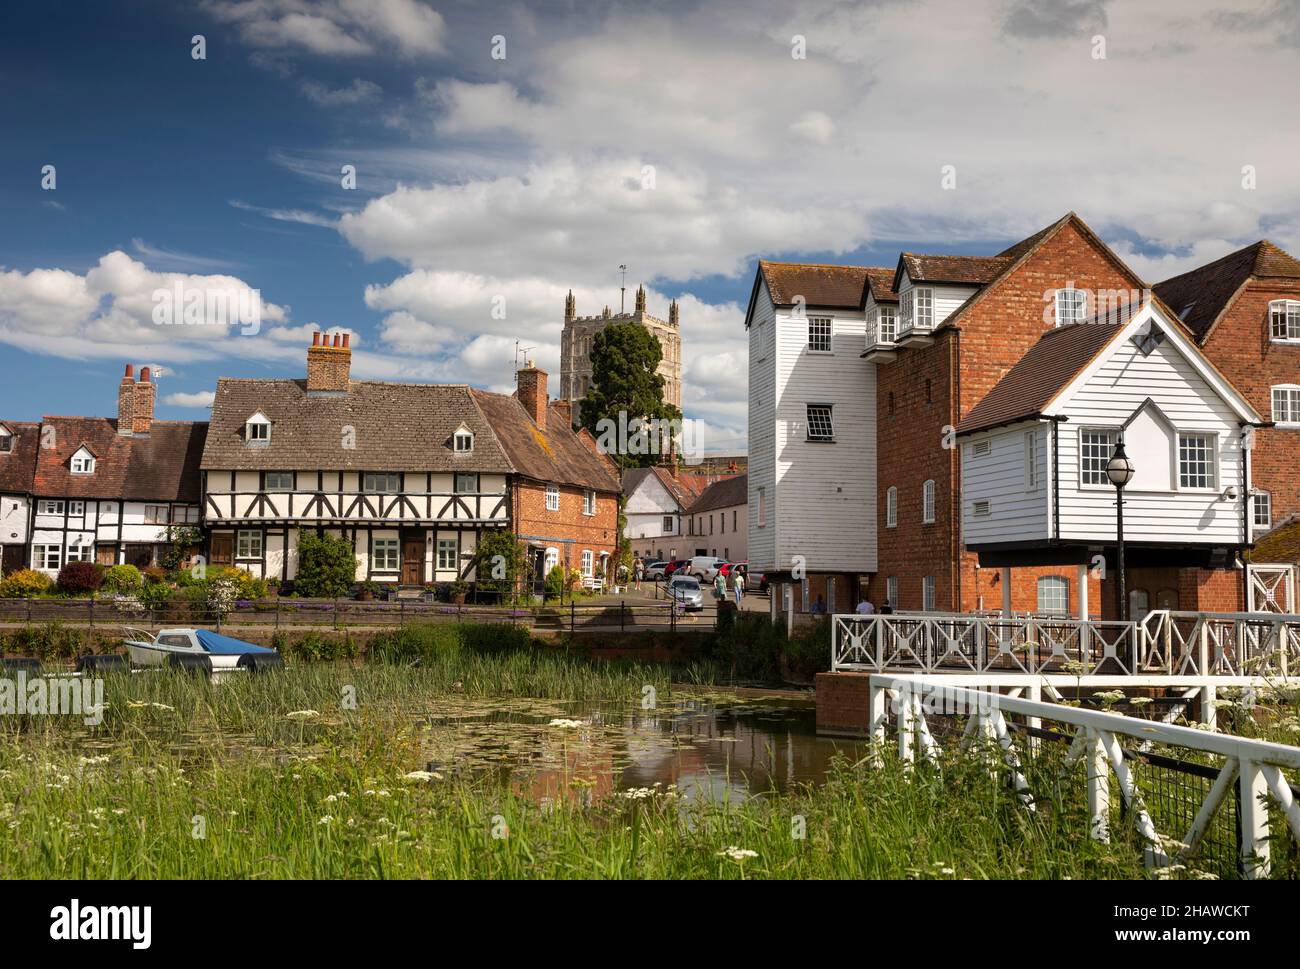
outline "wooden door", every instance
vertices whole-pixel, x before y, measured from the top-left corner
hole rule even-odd
[[[110,566],[116,564],[117,556],[117,550],[116,546],[110,545],[99,545],[96,549],[96,562],[101,565]]]
[[[0,574],[5,574],[23,569],[25,565],[25,546],[19,545],[5,545],[0,556]]]
[[[211,553],[210,562],[214,565],[233,565],[233,534],[212,534],[211,539]]]
[[[417,535],[406,537],[403,542],[401,568],[401,582],[405,585],[422,585],[424,577],[424,550],[425,544],[422,536]]]

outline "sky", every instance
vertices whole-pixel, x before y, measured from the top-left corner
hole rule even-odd
[[[464,382],[509,392],[519,345],[557,380],[565,292],[574,290],[580,316],[618,306],[622,264],[630,290],[645,283],[651,312],[666,318],[669,299],[681,301],[685,416],[701,421],[706,451],[744,449],[747,387],[744,315],[758,258],[894,266],[900,251],[990,255],[1075,210],[1149,283],[1161,280],[1265,237],[1300,255],[1299,2],[1287,0],[1227,4],[1185,0],[875,0],[860,3],[729,0],[689,3],[499,3],[462,0],[226,0],[104,3],[44,2],[7,8],[0,62],[0,419],[31,420],[54,414],[112,415],[125,362],[160,371],[158,417],[206,420],[217,376],[301,377],[313,329],[352,333],[354,379]],[[222,318],[216,305],[169,325],[156,293],[175,290],[225,296],[243,315]]]

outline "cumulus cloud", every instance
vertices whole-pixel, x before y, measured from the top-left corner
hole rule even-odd
[[[178,392],[165,395],[163,402],[169,405],[186,408],[210,408],[215,400],[215,391],[199,391],[197,392]]]
[[[308,99],[321,106],[330,107],[355,105],[375,101],[382,93],[382,87],[372,82],[359,78],[354,80],[347,87],[333,88],[316,81],[305,81],[301,87]]]

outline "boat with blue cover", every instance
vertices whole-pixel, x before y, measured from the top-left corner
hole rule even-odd
[[[278,651],[240,640],[206,629],[188,627],[164,629],[153,635],[145,631],[128,627],[125,642],[132,666],[145,667],[169,665],[180,666],[201,665],[212,670],[219,670],[243,668],[252,670],[278,667],[284,665]]]

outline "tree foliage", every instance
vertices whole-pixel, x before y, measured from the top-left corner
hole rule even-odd
[[[675,420],[680,418],[680,410],[664,401],[664,377],[656,372],[662,360],[662,347],[657,337],[637,323],[615,323],[595,335],[591,349],[592,383],[580,406],[581,424],[600,440],[602,421],[612,421],[614,426],[625,426],[634,420]],[[647,466],[660,462],[667,448],[666,444],[657,453],[649,453],[633,448],[630,453],[621,449],[611,455],[622,466]]]
[[[358,562],[352,543],[345,537],[302,532],[300,536],[298,546],[299,565],[295,583],[295,593],[305,597],[328,598],[339,597],[348,593],[354,581]]]

